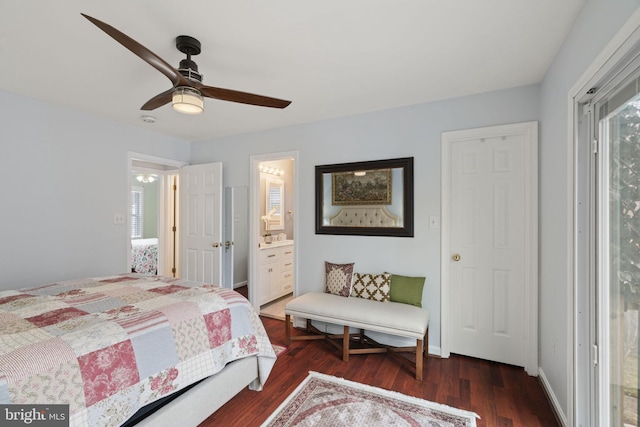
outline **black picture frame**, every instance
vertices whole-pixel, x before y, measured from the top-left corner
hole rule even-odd
[[[315,216],[315,234],[371,236],[414,237],[414,157],[401,158],[315,166],[315,201],[316,205]],[[353,173],[363,171],[394,170],[401,169],[401,178],[394,181],[396,187],[401,184],[401,189],[396,196],[402,198],[401,204],[402,208],[401,226],[382,226],[378,227],[360,226],[328,225],[328,218],[324,217],[325,203],[331,203],[331,196],[335,190],[326,188],[325,183],[330,178],[325,174],[330,174],[333,183],[333,174]]]

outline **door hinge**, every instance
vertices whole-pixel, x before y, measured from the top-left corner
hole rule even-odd
[[[175,183],[173,186],[173,191],[176,191],[177,190],[177,186]]]
[[[172,232],[174,232],[174,234],[177,230],[176,226],[173,226],[172,228]]]
[[[171,269],[171,271],[174,275],[176,272],[177,271],[175,267]]]
[[[592,152],[593,154],[597,154],[599,151],[599,140],[594,138],[592,142]]]
[[[593,345],[592,348],[592,361],[594,366],[597,366],[598,364],[598,347],[597,345]]]

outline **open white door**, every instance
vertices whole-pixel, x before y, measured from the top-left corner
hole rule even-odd
[[[181,241],[180,276],[185,279],[220,285],[222,284],[222,252],[224,248],[222,232],[222,163],[213,163],[200,165],[184,166],[180,171],[180,198],[181,212],[180,219]]]

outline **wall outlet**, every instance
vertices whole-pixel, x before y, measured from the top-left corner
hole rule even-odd
[[[123,214],[114,214],[114,218],[113,223],[116,225],[121,225],[125,224],[125,218]]]

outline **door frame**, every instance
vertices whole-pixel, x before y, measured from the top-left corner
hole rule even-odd
[[[188,162],[160,157],[137,152],[128,151],[127,154],[127,191],[125,192],[127,199],[127,213],[125,216],[125,228],[124,233],[128,242],[126,256],[126,271],[131,272],[131,240],[130,236],[131,222],[129,213],[131,212],[131,194],[133,166],[133,161],[139,161],[170,167],[174,172],[184,166],[189,164]],[[163,171],[161,169],[155,172],[163,176],[161,189],[160,187],[158,222],[159,226],[158,235],[159,242],[161,246],[165,244],[167,237],[165,231],[165,226],[168,219],[167,206],[166,175],[170,170]],[[160,264],[166,261],[162,258],[165,251],[159,247],[158,255]],[[178,248],[176,248],[176,253],[179,258]],[[175,215],[179,217],[179,212]],[[177,210],[179,211],[179,203]]]
[[[274,161],[285,159],[292,159],[294,162],[294,204],[294,214],[299,212],[300,188],[299,151],[288,151],[286,152],[281,152],[257,155],[250,156],[249,167],[250,176],[249,197],[249,262],[248,289],[249,299],[255,310],[259,313],[260,308],[257,291],[253,285],[255,282],[255,278],[259,277],[259,257],[260,209],[261,205],[260,200],[260,178],[259,165],[261,162]],[[294,276],[293,295],[297,297],[298,271],[299,271],[298,262],[299,220],[294,216],[293,225],[294,243],[293,247],[294,269]]]
[[[600,346],[595,354],[590,342],[586,342],[584,328],[589,339],[590,328],[595,328],[596,315],[589,311],[586,292],[592,292],[591,289],[584,290],[584,278],[592,276],[589,254],[585,255],[579,243],[583,242],[585,231],[591,231],[589,206],[585,201],[584,191],[591,191],[581,185],[590,172],[589,165],[582,161],[583,140],[578,124],[580,115],[584,113],[582,105],[591,98],[590,89],[609,78],[628,61],[629,55],[640,42],[640,7],[628,19],[576,81],[567,94],[567,111],[568,125],[566,142],[567,156],[567,205],[567,256],[569,261],[567,294],[568,306],[567,339],[567,407],[566,416],[568,425],[580,424],[587,425],[596,425],[601,422],[603,402],[597,392],[597,386],[590,379],[587,385],[584,381],[584,373],[593,371],[594,355],[597,361],[602,358]],[[584,388],[590,389],[585,393]]]
[[[538,121],[527,122],[455,131],[442,133],[441,140],[441,279],[440,287],[441,295],[441,357],[446,358],[450,356],[450,309],[449,275],[451,247],[450,237],[451,233],[451,183],[450,177],[451,145],[455,142],[476,139],[515,135],[522,135],[525,139],[525,221],[525,297],[524,330],[526,334],[525,341],[525,370],[529,375],[538,376],[538,201]]]

